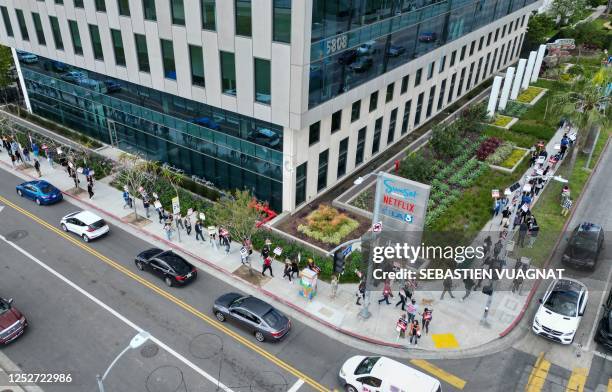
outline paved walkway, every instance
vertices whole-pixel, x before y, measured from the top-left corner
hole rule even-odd
[[[377,305],[378,293],[373,293],[371,311],[373,316],[365,321],[358,317],[359,308],[355,303],[356,284],[341,284],[336,297],[332,299],[330,284],[319,282],[317,295],[310,301],[299,295],[299,285],[295,281],[291,283],[281,278],[283,267],[279,261],[273,264],[274,278],[261,276],[261,257],[255,252],[252,257],[255,272],[250,276],[248,268],[241,265],[238,244],[233,243],[229,255],[207,242],[196,241],[193,233],[188,237],[183,230],[181,243],[175,237],[170,241],[166,241],[155,211],[151,209],[151,220],[137,226],[127,222],[132,210],[124,209],[121,191],[109,186],[110,177],[97,182],[94,187],[95,197],[90,201],[85,190],[74,196],[91,209],[122,223],[131,231],[138,230],[148,238],[179,250],[212,268],[220,275],[229,275],[248,283],[262,294],[289,306],[293,312],[299,312],[333,329],[373,343],[391,346],[408,346],[408,339],[399,339],[395,326],[402,311],[393,305]],[[525,305],[529,287],[525,287],[520,295],[501,291],[494,295],[486,325],[480,322],[488,297],[480,292],[474,292],[463,303],[460,298],[464,291],[461,287],[455,289],[455,299],[440,300],[440,292],[437,287],[429,291],[417,289],[415,296],[421,312],[424,306],[434,309],[429,335],[424,335],[416,348],[431,350],[463,349],[477,347],[498,338],[515,320]],[[44,178],[66,193],[72,193],[73,181],[60,166],[50,167],[46,161],[42,161],[41,165]],[[36,173],[33,168],[12,169],[7,152],[3,151],[0,155],[0,167],[26,177],[34,177]],[[553,146],[559,143],[563,132],[560,128],[546,147],[550,154],[554,153]],[[484,227],[499,227],[498,216]],[[105,155],[114,155],[114,150],[109,148],[99,151]],[[136,201],[140,212],[144,212],[141,201]],[[87,184],[83,177],[80,184]],[[511,268],[515,263],[509,262]]]

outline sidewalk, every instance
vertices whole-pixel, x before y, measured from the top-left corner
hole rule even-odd
[[[256,252],[251,257],[254,273],[250,275],[248,268],[240,263],[239,243],[233,242],[228,256],[221,247],[213,247],[209,242],[195,241],[195,233],[188,237],[185,231],[180,232],[182,241],[178,242],[175,231],[171,242],[166,240],[162,227],[157,220],[157,213],[151,208],[151,220],[135,225],[128,222],[128,217],[134,210],[123,208],[122,192],[110,186],[108,177],[97,182],[94,187],[95,197],[90,201],[85,190],[75,196],[68,192],[75,184],[59,164],[52,169],[45,160],[41,160],[42,177],[64,192],[68,200],[75,198],[100,214],[121,222],[152,240],[176,249],[217,271],[221,275],[230,276],[256,289],[263,295],[280,302],[303,315],[337,331],[371,343],[395,347],[408,347],[408,339],[399,339],[395,326],[401,312],[399,307],[377,303],[380,293],[372,293],[370,309],[372,316],[367,320],[360,319],[357,314],[361,308],[355,304],[357,284],[340,284],[336,298],[331,298],[331,287],[328,283],[319,281],[317,295],[310,301],[300,296],[298,283],[281,279],[284,264],[277,262],[273,264],[274,278],[260,276],[262,264],[260,255]],[[425,306],[434,309],[429,335],[424,334],[415,348],[429,350],[467,349],[477,347],[496,339],[513,324],[530,298],[528,294],[531,287],[523,287],[521,295],[513,294],[508,291],[495,292],[486,324],[480,322],[488,297],[475,290],[465,302],[460,301],[465,291],[462,286],[454,288],[455,299],[440,300],[441,282],[434,282],[435,288],[431,290],[417,289],[415,295],[420,312]],[[34,168],[12,169],[7,152],[3,150],[0,154],[0,167],[19,175],[34,178],[36,174]],[[559,129],[546,147],[550,157],[554,152],[553,146],[559,143],[564,129]],[[500,217],[495,217],[484,227],[498,229]],[[115,149],[107,148],[98,152],[104,155],[115,155]],[[140,214],[144,213],[141,200],[135,200]],[[81,187],[86,183],[85,178],[81,178]],[[506,267],[514,267],[514,262],[509,262]],[[482,239],[478,238],[477,243],[482,244]],[[395,303],[399,297],[391,298]]]

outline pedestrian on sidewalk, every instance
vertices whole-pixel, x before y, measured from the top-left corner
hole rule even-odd
[[[209,227],[208,230],[209,238],[209,242],[211,246],[212,247],[216,250],[218,249],[216,236],[217,230],[217,229],[213,227]]]
[[[567,184],[563,186],[560,197],[561,202],[563,203],[565,199],[566,199],[570,198],[571,194],[571,192],[569,187]]]
[[[496,198],[494,201],[493,208],[493,215],[494,217],[498,215],[500,211],[501,207],[501,203],[499,199]]]
[[[122,195],[124,202],[123,208],[132,208],[131,202],[131,198],[128,191],[126,190],[124,190]]]
[[[273,277],[272,264],[272,260],[269,255],[264,259],[263,264],[262,275],[265,276],[266,269],[270,271],[270,276]]]
[[[529,228],[528,223],[524,221],[520,224],[519,228],[518,239],[518,244],[521,248],[525,246],[525,239],[527,235]]]
[[[571,199],[569,197],[563,202],[561,214],[563,216],[567,216],[571,208],[573,203]]]
[[[491,256],[487,256],[489,257],[486,257],[482,264],[480,266],[481,269],[486,270],[484,269],[489,269],[492,263],[493,259]],[[474,291],[478,290],[481,286],[484,279],[481,277],[478,281],[473,288]]]
[[[89,194],[89,199],[92,199],[94,195],[93,186],[94,185],[90,182],[88,182],[87,188],[88,196]]]
[[[564,157],[569,144],[569,139],[567,135],[568,134],[564,134],[561,140],[560,145],[560,159],[563,159]]]
[[[450,277],[446,277],[443,282],[443,290],[440,298],[441,300],[443,299],[446,292],[448,292],[452,299],[454,296],[452,292],[452,280]]]
[[[538,196],[540,191],[543,189],[544,183],[544,179],[542,178],[538,178],[536,181],[534,188],[534,196]]]
[[[415,318],[418,313],[418,306],[416,303],[416,299],[412,298],[406,308],[406,312],[408,319],[408,320],[411,324],[415,319]]]
[[[406,314],[402,313],[400,316],[396,325],[396,329],[399,333],[399,338],[405,338],[406,331],[408,328],[408,321],[406,318]]]
[[[537,159],[537,155],[538,157],[536,150],[534,149],[531,153],[531,155],[529,163],[530,163],[529,167],[533,167]]]
[[[23,150],[23,156],[25,160],[25,162],[31,162],[30,153],[30,152],[27,147],[24,147]]]
[[[358,288],[356,294],[357,299],[356,304],[356,305],[360,306],[361,304],[360,302],[362,298],[365,302],[365,292],[366,286],[365,281],[361,280],[358,286]]]
[[[225,249],[225,255],[229,255],[230,251],[230,242],[229,235],[225,235],[224,238],[223,242]]]
[[[176,223],[177,231],[179,228],[184,229],[183,220],[181,215],[180,212],[174,215],[175,219],[174,219]]]
[[[37,158],[36,160],[35,158],[34,163],[34,167],[36,171],[39,178],[42,176],[40,165],[40,164]]]
[[[199,239],[203,240],[201,241],[205,241],[205,240],[202,233],[202,225],[200,219],[196,220],[194,227],[195,233],[196,234],[195,237],[196,241]]]
[[[464,300],[467,299],[471,293],[474,286],[475,286],[475,282],[469,277],[465,277],[467,278],[463,279],[465,290],[466,291],[464,296],[462,297],[462,301],[466,301]]]
[[[419,339],[421,335],[421,331],[418,320],[415,320],[411,323],[410,328],[410,334],[409,332],[410,338],[410,344],[414,344],[417,345],[418,343],[418,339]]]
[[[291,270],[291,259],[290,261],[287,257],[285,260],[284,266],[283,277],[281,278],[285,279],[286,276],[288,278],[290,283],[292,283]]]
[[[496,243],[493,250],[493,258],[496,259],[498,258],[503,248],[502,240],[500,238]]]
[[[489,251],[490,252],[492,245],[492,240],[490,235],[488,235],[485,239],[483,245],[483,252],[484,256],[488,255]]]
[[[143,208],[145,209],[146,217],[149,218],[150,216],[149,210],[150,208],[150,203],[148,197],[149,196],[144,196],[142,200],[143,204]]]
[[[402,305],[401,306],[402,311],[405,311],[406,302],[408,297],[409,292],[408,291],[406,283],[404,286],[400,287],[398,295],[399,295],[399,300],[395,305],[396,308],[398,305]]]
[[[168,241],[171,241],[172,239],[172,235],[173,229],[170,223],[165,223],[163,229],[164,230]]]
[[[533,218],[530,226],[529,233],[529,239],[528,248],[533,248],[533,246],[537,238],[540,229],[535,218]]]
[[[432,315],[433,309],[424,308],[424,310],[422,314],[422,324],[426,334],[428,334],[429,330],[429,326],[432,319]]]
[[[508,206],[503,210],[502,215],[502,219],[500,223],[500,226],[507,228],[509,227],[509,221],[511,214],[510,207]]]
[[[519,212],[517,212],[514,217],[512,230],[515,230],[517,226],[519,226],[521,222],[521,213]]]
[[[37,144],[37,143],[33,142],[31,148],[32,146],[32,152],[35,159],[37,159],[39,158],[40,150]]]
[[[378,302],[379,306],[382,302],[387,302],[385,303],[390,306],[389,297],[393,297],[393,295],[391,289],[389,280],[386,280],[384,284],[382,295],[383,296]]]
[[[299,266],[297,260],[293,259],[291,262],[292,269],[291,271],[292,277],[299,277]],[[252,250],[251,251],[252,253]]]
[[[192,225],[191,220],[189,215],[186,215],[183,222],[187,235],[189,236],[192,230]]]
[[[15,168],[16,162],[16,158],[14,154],[9,150],[8,153],[11,159],[11,163],[13,168]]]

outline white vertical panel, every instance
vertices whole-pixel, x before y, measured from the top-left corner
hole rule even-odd
[[[507,103],[509,96],[513,78],[514,77],[515,67],[508,67],[506,73],[505,79],[504,80],[503,87],[499,104],[499,109],[502,110],[506,108]]]
[[[207,103],[217,107],[221,107],[221,76],[219,51],[216,34],[209,31],[202,31],[201,35],[203,43],[204,67],[205,74],[206,92]]]
[[[261,120],[269,122],[272,122],[272,110],[270,106],[262,104],[255,102],[253,106],[254,110],[253,111],[253,117],[254,117]]]
[[[172,27],[171,9],[170,0],[155,0],[156,7],[157,25],[158,31],[159,29],[158,35],[164,37],[171,37],[172,33],[171,25]]]
[[[286,45],[273,43],[272,46],[272,58],[271,67],[272,79],[271,90],[272,122],[285,126],[289,126],[289,107],[291,99],[290,95],[293,75],[293,70],[296,69],[299,71],[299,67],[294,67],[290,65],[290,47]],[[299,93],[298,88],[293,91]]]
[[[133,26],[129,19],[125,18],[121,18],[120,22],[121,26],[123,44],[126,62],[127,73],[123,79],[129,80],[131,82],[138,83],[139,68],[134,38],[134,32],[132,28]]]
[[[523,89],[527,89],[529,85],[534,67],[537,54],[537,52],[535,51],[531,51],[529,56],[528,59],[527,64],[523,78],[521,88]]]
[[[164,73],[161,53],[160,40],[157,29],[155,24],[151,23],[145,23],[146,37],[150,66],[151,81],[153,88],[164,91]]]
[[[201,17],[200,0],[184,0],[185,11],[186,27],[186,39],[188,43],[197,45],[201,47],[201,37],[200,32],[202,29]]]
[[[218,34],[218,42],[219,50],[234,52],[235,21],[234,6],[234,0],[216,0],[216,15],[217,21],[216,25]]]
[[[531,82],[537,82],[541,68],[541,67],[546,49],[546,45],[542,44],[543,45],[540,45],[538,50],[534,67],[531,78]]]
[[[510,98],[514,100],[515,99],[517,98],[520,88],[525,69],[526,63],[526,59],[519,59],[519,60],[516,73],[514,79],[511,91]]]
[[[254,63],[252,51],[252,41],[249,39],[236,36],[235,43],[236,50],[235,55],[236,81],[237,87],[237,106],[238,112],[251,116],[253,115],[254,89]]]
[[[116,29],[119,25],[119,17],[118,4],[117,0],[106,0],[106,12],[105,14],[107,18],[109,26]]]
[[[501,84],[503,79],[501,76],[496,76],[494,79],[488,104],[487,109],[487,113],[490,117],[494,116],[497,102],[500,91]]]
[[[187,33],[185,28],[174,26],[173,29],[173,37],[174,55],[177,79],[178,95],[187,98],[191,98],[191,80],[190,57],[188,52],[187,39]]]
[[[108,20],[105,14],[99,12],[98,17],[98,27],[103,53],[104,61],[96,61],[96,72],[107,74],[111,76],[115,75],[114,69],[115,65],[114,49],[111,40],[110,32],[108,24]]]
[[[272,0],[252,0],[252,4],[253,50],[253,56],[261,58],[270,59],[271,55],[272,31]]]
[[[295,176],[296,160],[295,153],[298,145],[296,137],[300,130],[293,130],[285,127],[283,134],[283,163],[282,167],[283,173],[283,184],[282,207],[282,211],[289,211],[294,208],[295,198]]]
[[[131,21],[132,25],[132,29],[138,31],[144,31],[144,14],[142,0],[130,0],[129,4],[131,17],[129,18],[121,18],[120,24],[123,26],[125,20]]]

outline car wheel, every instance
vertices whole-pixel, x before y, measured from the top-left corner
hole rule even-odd
[[[169,277],[165,277],[164,281],[168,287],[172,287],[173,285],[172,279]]]
[[[255,337],[258,342],[264,342],[265,340],[265,338],[262,332],[258,331],[255,332]]]
[[[17,194],[21,197],[23,197],[23,194],[21,190],[19,189],[17,189]]]
[[[87,235],[83,234],[82,237],[84,242],[89,242],[90,239],[89,238]]]
[[[346,392],[357,392],[357,389],[351,385],[349,384],[348,383],[345,387]]]
[[[144,264],[142,262],[138,261],[135,263],[137,268],[142,271],[144,270]]]
[[[35,201],[37,205],[41,205],[41,202],[39,198],[36,198]]]
[[[66,225],[62,223],[61,226],[62,230],[65,232],[69,231],[68,230]]]
[[[218,311],[214,313],[218,321],[222,322],[226,321],[226,318],[224,314]]]

